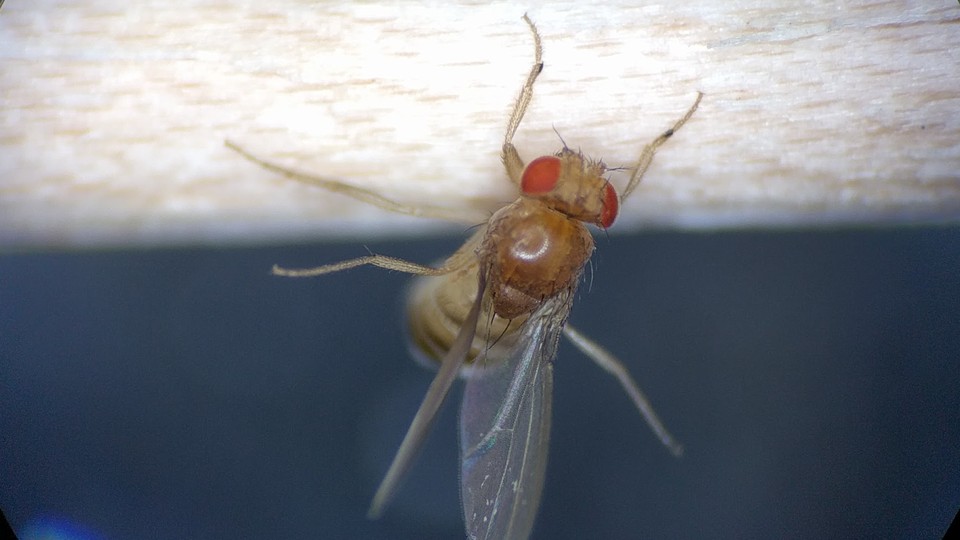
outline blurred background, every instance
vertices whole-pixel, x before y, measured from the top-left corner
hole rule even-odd
[[[310,266],[377,252],[429,263],[458,247],[457,238],[402,241],[279,247],[8,254],[0,257],[0,505],[22,539],[57,533],[60,538],[463,538],[457,482],[457,387],[424,453],[383,520],[367,521],[367,507],[433,375],[408,357],[401,319],[406,275],[369,268],[299,281],[269,276],[271,265]],[[616,382],[566,343],[557,357],[551,454],[535,538],[601,538],[940,537],[960,505],[960,228],[899,228],[795,232],[653,233],[598,238],[598,249],[570,321],[625,361],[687,453],[677,460],[657,442]]]

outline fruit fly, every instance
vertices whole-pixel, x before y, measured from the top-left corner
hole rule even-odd
[[[533,37],[536,58],[510,114],[500,156],[509,180],[519,187],[519,198],[492,215],[457,251],[435,268],[378,254],[307,269],[272,268],[276,276],[311,277],[371,265],[421,276],[410,292],[407,312],[412,342],[424,357],[438,361],[439,368],[372,502],[368,515],[373,519],[381,515],[413,463],[458,373],[466,379],[460,416],[461,494],[467,537],[485,539],[527,538],[532,528],[544,482],[550,425],[553,364],[561,334],[618,380],[661,442],[675,455],[682,454],[682,447],[665,428],[621,361],[566,323],[575,291],[595,245],[586,224],[608,229],[617,217],[621,197],[605,177],[606,165],[565,146],[556,154],[538,157],[525,165],[512,141],[532,98],[535,81],[543,69],[541,37],[531,19],[523,15]],[[409,207],[340,181],[294,171],[258,158],[227,140],[227,146],[270,171],[405,214],[447,217],[435,208]],[[691,108],[670,128],[643,148],[622,195],[624,199],[636,189],[659,147],[692,117],[703,95],[699,92]]]

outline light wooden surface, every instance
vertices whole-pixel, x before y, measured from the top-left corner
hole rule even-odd
[[[227,137],[264,158],[366,187],[407,203],[427,202],[472,212],[490,210],[515,196],[497,158],[506,117],[532,59],[532,42],[517,5],[411,7],[403,3],[350,5],[296,0],[236,3],[208,0],[138,2],[11,0],[0,10],[0,248],[176,244],[417,233],[438,223],[401,217],[281,178],[257,167],[222,145]],[[960,209],[960,8],[955,1],[755,2],[637,2],[592,7],[570,2],[528,8],[543,37],[545,66],[531,107],[515,141],[526,160],[559,149],[555,128],[569,144],[614,166],[631,166],[642,146],[684,112],[699,90],[706,94],[697,115],[659,154],[613,231],[639,227],[812,226],[841,223],[911,223],[957,221]]]

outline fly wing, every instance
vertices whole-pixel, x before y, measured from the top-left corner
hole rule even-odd
[[[390,466],[375,495],[368,512],[368,517],[374,519],[380,516],[384,509],[399,487],[401,481],[409,470],[422,447],[441,407],[469,351],[473,341],[485,291],[485,280],[482,273],[479,278],[478,291],[471,308],[452,346],[442,360],[441,365],[424,398]]]
[[[550,427],[553,366],[558,340],[572,303],[572,291],[566,291],[546,301],[525,323],[515,346],[506,359],[476,359],[477,371],[466,383],[460,416],[461,492],[467,535],[471,539],[525,539],[529,536],[539,504],[546,466]]]

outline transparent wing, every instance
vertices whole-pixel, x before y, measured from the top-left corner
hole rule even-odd
[[[478,291],[471,308],[452,346],[442,360],[440,367],[425,396],[390,466],[375,495],[367,515],[372,519],[379,517],[399,487],[401,481],[409,470],[422,447],[436,418],[437,413],[442,405],[471,347],[475,333],[486,285],[484,277],[481,273],[478,285]]]
[[[558,340],[572,303],[572,292],[568,291],[547,300],[526,322],[515,346],[507,358],[489,362],[488,366],[480,368],[466,383],[460,418],[461,474],[461,494],[468,539],[526,539],[530,534],[541,496],[547,459],[551,415],[552,371]]]

